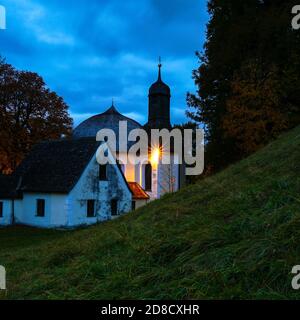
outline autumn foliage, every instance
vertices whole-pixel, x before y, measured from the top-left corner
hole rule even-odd
[[[226,111],[222,123],[223,129],[226,137],[235,139],[237,147],[242,154],[249,154],[254,152],[280,133],[288,127],[289,120],[287,115],[281,107],[281,98],[282,94],[281,85],[281,80],[278,76],[278,69],[273,65],[270,70],[262,68],[256,63],[250,63],[242,68],[240,72],[237,72],[231,84],[232,96],[227,100],[226,107]]]
[[[300,32],[293,30],[291,25],[292,17],[291,10],[296,1],[268,0],[209,0],[208,5],[210,20],[207,27],[207,37],[203,53],[197,52],[200,65],[198,69],[194,70],[193,75],[197,89],[196,94],[188,94],[187,100],[189,107],[187,114],[195,121],[201,123],[206,133],[206,166],[216,171],[256,151],[284,131],[294,127],[300,123]]]
[[[0,61],[0,173],[11,173],[35,144],[41,141],[60,138],[62,134],[66,135],[70,134],[72,126],[72,120],[69,116],[68,112],[68,108],[63,99],[49,89],[41,77],[37,73],[16,70],[13,66],[8,64],[2,59]]]

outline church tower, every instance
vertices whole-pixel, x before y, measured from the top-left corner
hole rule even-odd
[[[158,129],[169,128],[171,127],[170,116],[170,101],[171,95],[169,86],[162,81],[161,72],[162,63],[161,65],[161,59],[159,59],[158,72],[158,78],[156,82],[152,84],[149,90],[149,94],[148,117],[148,122],[146,126],[150,129]]]

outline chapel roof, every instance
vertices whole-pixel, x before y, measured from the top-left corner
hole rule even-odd
[[[99,130],[104,129],[110,129],[114,131],[117,139],[117,144],[119,139],[119,121],[127,121],[127,127],[128,133],[134,129],[141,129],[142,127],[138,122],[130,118],[125,116],[118,112],[118,111],[114,105],[113,105],[104,112],[91,117],[84,121],[75,128],[73,132],[73,138],[92,137],[95,139],[97,134]]]
[[[25,192],[65,193],[69,193],[78,181],[84,170],[96,152],[100,144],[95,139],[85,138],[80,139],[75,139],[51,141],[43,142],[36,145],[17,169],[15,175],[19,180],[18,190]]]
[[[19,198],[19,194],[16,192],[16,188],[18,183],[18,178],[14,175],[6,175],[0,174],[0,199],[6,199]]]

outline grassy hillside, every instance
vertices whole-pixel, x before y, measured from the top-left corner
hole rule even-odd
[[[6,294],[0,292],[0,298],[76,298],[90,299],[121,298],[206,298],[298,298],[300,293],[291,289],[291,270],[293,265],[300,264],[300,126],[256,154],[219,174],[184,189],[176,194],[170,195],[120,219],[82,230],[63,232],[16,227],[0,230],[0,264],[5,265],[8,273],[8,290]]]

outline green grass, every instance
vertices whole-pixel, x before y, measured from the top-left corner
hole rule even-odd
[[[88,228],[75,231],[53,231],[19,227],[0,229],[0,263],[7,268],[7,292],[0,291],[0,298],[19,299],[108,299],[123,298],[162,299],[208,299],[215,298],[277,299],[298,298],[300,293],[291,289],[291,267],[300,263],[300,127],[284,135],[256,154],[214,176],[186,188],[175,194],[169,195],[119,219]]]

